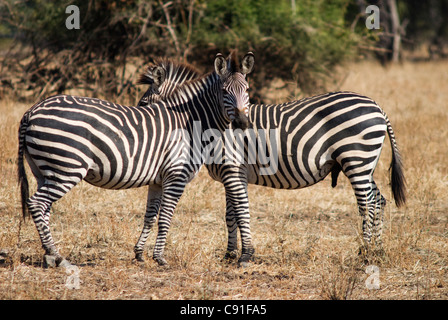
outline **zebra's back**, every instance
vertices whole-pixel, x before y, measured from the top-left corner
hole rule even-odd
[[[337,165],[343,168],[349,159],[354,160],[357,156],[360,163],[369,159],[376,162],[380,152],[387,128],[384,112],[372,99],[352,92],[334,92],[277,105],[251,105],[249,113],[251,127],[259,136],[261,128],[266,136],[267,146],[271,163],[274,159],[274,154],[278,157],[275,171],[271,174],[260,174],[260,169],[272,164],[261,164],[258,156],[256,163],[247,163],[247,175],[248,183],[283,189],[295,189],[309,186],[323,180]],[[251,147],[246,145],[246,150]]]

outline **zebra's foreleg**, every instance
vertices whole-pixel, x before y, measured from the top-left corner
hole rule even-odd
[[[233,185],[232,188],[226,186],[226,196],[229,200],[233,208],[233,219],[232,223],[236,223],[237,226],[240,232],[242,245],[242,253],[240,258],[238,261],[240,264],[249,262],[253,257],[255,251],[252,244],[252,240],[250,226],[249,201],[248,199],[247,184],[243,184],[239,185]],[[235,230],[233,235],[232,233],[232,242],[234,237],[236,240],[236,232]]]
[[[236,220],[234,214],[234,209],[230,198],[226,196],[226,222],[228,233],[228,239],[227,250],[224,257],[224,260],[232,260],[236,259],[238,255],[237,248],[237,232],[238,230]]]
[[[252,244],[252,240],[250,228],[250,220],[249,211],[247,207],[247,210],[241,210],[240,212],[236,211],[235,218],[239,228],[241,236],[242,248],[242,253],[238,263],[243,264],[248,262],[252,260],[255,250]]]
[[[135,260],[140,262],[144,261],[143,255],[144,247],[150,232],[155,224],[159,210],[161,201],[162,191],[161,187],[157,185],[151,185],[148,190],[148,198],[146,211],[144,220],[144,224],[143,229],[137,243],[134,248],[135,256]]]

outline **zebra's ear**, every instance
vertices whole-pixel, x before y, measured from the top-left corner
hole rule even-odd
[[[252,52],[248,52],[244,57],[241,64],[241,72],[244,74],[248,74],[252,72],[254,65],[254,55]]]
[[[165,80],[166,74],[165,69],[159,66],[155,66],[152,72],[152,75],[153,77],[155,85],[160,86]]]
[[[215,68],[215,71],[219,76],[223,77],[227,72],[227,64],[226,60],[222,54],[220,53],[219,52],[216,56],[214,64]]]

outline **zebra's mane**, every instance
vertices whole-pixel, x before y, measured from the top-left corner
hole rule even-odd
[[[209,77],[214,72],[210,72],[206,74],[201,74],[197,68],[190,64],[177,61],[167,58],[158,58],[160,59],[155,59],[153,64],[148,67],[148,72],[150,68],[154,68],[155,66],[159,66],[163,67],[166,71],[167,75],[165,81],[169,81],[178,85],[172,93],[173,94],[180,90],[182,85],[186,85],[192,82]],[[227,58],[229,75],[230,74],[241,72],[241,66],[238,59],[238,50],[236,49],[231,51]],[[148,78],[143,74],[140,79],[139,83],[143,83],[152,84],[153,82],[152,78],[149,80],[152,82],[142,82],[142,77]]]
[[[192,90],[196,92],[197,86],[201,81],[203,85],[207,83],[209,85],[219,80],[220,78],[215,71],[210,72],[202,75],[197,68],[187,63],[180,62],[169,58],[156,58],[147,68],[146,72],[142,73],[138,82],[141,84],[149,84],[150,86],[154,84],[153,72],[155,67],[161,67],[165,70],[166,76],[164,82],[168,82],[174,84],[173,89],[165,99],[166,100],[174,101],[183,100],[190,94]],[[241,70],[236,51],[235,50],[230,53],[227,59],[230,68],[228,70],[230,75]]]
[[[227,59],[228,63],[228,67],[230,67],[229,71],[232,73],[239,72],[241,72],[241,67],[238,58],[238,51],[239,50],[235,49],[231,51]]]
[[[177,86],[173,91],[166,99],[168,101],[178,101],[179,99],[185,101],[192,91],[197,91],[198,88],[204,85],[208,88],[211,84],[215,83],[220,80],[220,78],[215,71],[208,73],[186,81],[181,85]]]
[[[168,58],[157,58],[148,66],[146,71],[140,77],[138,83],[153,85],[154,81],[152,73],[155,67],[161,67],[165,70],[166,76],[164,83],[168,82],[174,84],[173,89],[166,98],[166,100],[178,100],[180,97],[183,101],[187,95],[188,97],[188,92],[197,89],[197,84],[201,83],[204,84],[207,82],[215,82],[218,77],[215,71],[203,74],[195,67],[193,65]]]
[[[152,63],[147,67],[145,72],[141,74],[138,83],[141,84],[147,84],[152,85],[154,82],[152,71],[153,72],[154,68],[158,66],[164,68],[166,75],[165,81],[167,81],[178,84],[182,84],[183,82],[198,78],[201,74],[197,68],[190,64],[181,62],[168,58],[156,58],[153,63]]]

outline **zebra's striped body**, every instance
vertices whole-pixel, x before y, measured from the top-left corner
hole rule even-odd
[[[57,265],[63,260],[54,243],[49,226],[50,206],[82,180],[106,189],[123,189],[149,185],[148,200],[143,230],[134,250],[137,260],[142,260],[143,247],[159,213],[157,238],[153,256],[159,264],[166,264],[163,252],[172,215],[186,185],[198,172],[203,163],[190,160],[191,143],[185,136],[192,136],[194,123],[199,121],[203,128],[224,131],[228,126],[235,108],[244,109],[248,106],[223,104],[229,92],[223,92],[223,87],[234,78],[238,78],[243,86],[247,86],[244,74],[214,67],[217,71],[186,84],[165,100],[143,107],[127,107],[97,99],[62,95],[51,97],[35,105],[24,114],[19,127],[19,178],[22,194],[22,208],[25,216],[27,207],[37,227],[46,255],[55,257]],[[24,169],[23,156],[25,156],[38,183],[38,188],[35,194],[28,200],[28,185]],[[215,61],[215,66],[225,66],[227,62],[221,55]]]
[[[247,189],[247,184],[266,186],[279,189],[298,189],[310,186],[322,180],[331,172],[332,176],[332,187],[336,186],[338,174],[342,171],[350,181],[356,197],[359,210],[363,220],[363,237],[367,245],[372,242],[372,236],[376,245],[381,245],[383,210],[386,202],[377,187],[373,178],[373,174],[381,153],[385,136],[388,132],[392,149],[392,159],[391,168],[393,193],[397,206],[404,204],[405,200],[404,180],[401,161],[391,124],[383,110],[370,98],[351,92],[334,92],[277,105],[249,105],[249,128],[259,135],[261,128],[266,141],[276,141],[267,145],[267,151],[270,162],[261,164],[258,156],[255,164],[246,162],[242,165],[234,164],[215,164],[207,165],[210,176],[217,181],[224,183],[227,198],[226,219],[229,233],[227,253],[227,257],[235,257],[237,248],[237,224],[235,218],[243,219],[248,216],[249,208]],[[267,166],[275,166],[273,174],[264,175],[259,173]],[[250,146],[246,138],[245,148],[247,152]],[[279,156],[273,164],[273,155]],[[250,232],[240,229],[240,233]]]
[[[250,259],[254,249],[247,245],[251,240],[249,225],[249,206],[247,185],[252,184],[281,189],[297,189],[307,187],[321,181],[331,172],[333,181],[332,186],[336,186],[338,174],[342,171],[349,179],[355,193],[360,213],[363,219],[363,236],[367,244],[371,242],[373,235],[378,245],[381,241],[382,217],[385,200],[378,190],[373,178],[374,170],[379,159],[386,132],[389,134],[392,150],[391,174],[393,195],[398,206],[405,203],[405,184],[400,157],[391,125],[384,111],[370,98],[351,92],[333,92],[283,104],[263,105],[250,105],[248,115],[250,135],[245,139],[245,163],[226,162],[225,156],[221,163],[206,165],[211,177],[224,184],[226,192],[226,217],[229,238],[226,258],[236,258],[237,242],[237,229],[240,229],[243,246],[243,253],[239,261],[246,261]],[[263,141],[272,142],[267,144],[267,154],[258,155],[256,163],[248,161],[248,152],[255,149],[253,136],[260,137],[260,133],[264,137]],[[267,165],[274,168],[271,174],[261,174]]]

